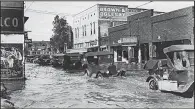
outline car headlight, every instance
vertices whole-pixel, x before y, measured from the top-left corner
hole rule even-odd
[[[109,71],[105,72],[108,74],[109,74]]]

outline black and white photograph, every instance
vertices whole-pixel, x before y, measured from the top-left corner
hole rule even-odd
[[[0,1],[0,5],[1,14],[0,18],[1,32],[1,52],[1,108],[7,109],[44,108],[148,108],[194,108],[194,1],[101,1],[89,0],[85,1],[30,1]]]

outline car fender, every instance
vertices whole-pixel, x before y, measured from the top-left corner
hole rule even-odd
[[[180,90],[175,91],[181,93],[189,92],[193,92],[194,90],[194,81],[190,81],[192,82],[187,83],[184,88],[183,88]]]
[[[146,80],[146,82],[147,82],[151,81],[149,80],[153,78],[157,81],[161,80],[158,76],[154,75],[150,75]]]

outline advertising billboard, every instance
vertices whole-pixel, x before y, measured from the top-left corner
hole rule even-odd
[[[99,18],[102,19],[126,19],[126,18],[128,11],[128,6],[124,6],[120,5],[116,6],[117,5],[99,5]]]
[[[13,79],[24,78],[24,35],[16,35],[18,34],[3,35],[2,33],[1,38],[1,52],[0,50],[1,56],[1,78],[2,80],[7,79]]]
[[[8,43],[5,43],[1,44],[1,79],[6,78],[14,78],[19,77],[17,78],[23,77],[23,70],[24,72],[23,67],[23,44],[18,44]]]

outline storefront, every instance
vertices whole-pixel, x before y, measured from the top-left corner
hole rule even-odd
[[[135,37],[130,37],[128,38],[120,38],[120,40],[118,40],[118,43],[110,45],[110,50],[114,52],[114,62],[125,62],[127,63],[138,62],[136,61],[138,57],[137,56],[137,38]]]

